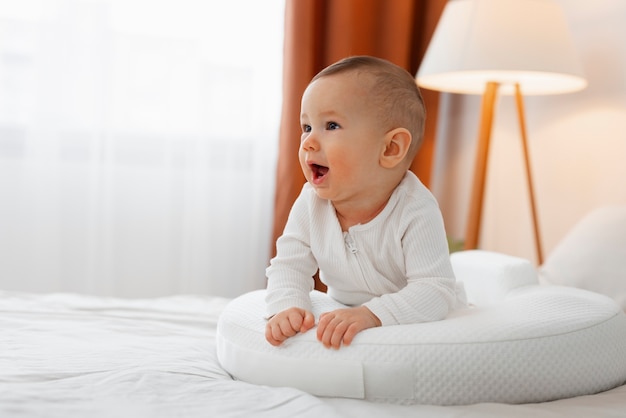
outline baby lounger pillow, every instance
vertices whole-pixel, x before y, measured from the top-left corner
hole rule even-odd
[[[294,387],[318,396],[345,397],[392,403],[454,405],[484,402],[517,403],[541,402],[603,391],[626,383],[626,316],[616,303],[606,296],[575,288],[538,285],[535,271],[527,261],[505,255],[480,251],[466,251],[453,256],[453,265],[458,278],[465,283],[472,306],[452,313],[444,321],[367,329],[357,335],[350,346],[342,346],[339,350],[327,349],[316,339],[315,329],[288,339],[278,348],[265,341],[265,292],[261,290],[245,294],[231,301],[220,317],[217,332],[217,354],[222,367],[237,379],[262,385]],[[322,312],[345,307],[322,293],[313,291],[311,295],[316,319]],[[481,290],[483,294],[472,297],[472,293]]]

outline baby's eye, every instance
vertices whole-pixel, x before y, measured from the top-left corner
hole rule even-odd
[[[333,122],[328,122],[327,124],[327,128],[328,130],[332,130],[339,129],[340,127],[337,123]]]
[[[311,131],[311,126],[309,125],[303,124],[302,127],[302,132],[306,132],[307,133]]]

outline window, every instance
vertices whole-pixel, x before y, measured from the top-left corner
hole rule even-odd
[[[281,98],[282,62],[283,0],[156,0],[24,0],[0,3],[0,254],[0,288],[30,291],[67,291],[126,297],[146,297],[180,293],[200,293],[231,297],[265,285],[264,271],[270,251],[272,211]]]

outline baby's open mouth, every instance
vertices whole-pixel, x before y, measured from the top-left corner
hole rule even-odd
[[[329,169],[328,167],[319,165],[317,164],[311,164],[310,167],[313,174],[314,181],[322,178],[328,173]]]

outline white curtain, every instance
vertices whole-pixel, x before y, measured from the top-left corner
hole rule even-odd
[[[265,286],[264,270],[269,257],[281,91],[283,0],[0,0],[0,289],[40,292],[63,291],[122,297],[149,297],[180,293],[199,293],[230,297]]]

